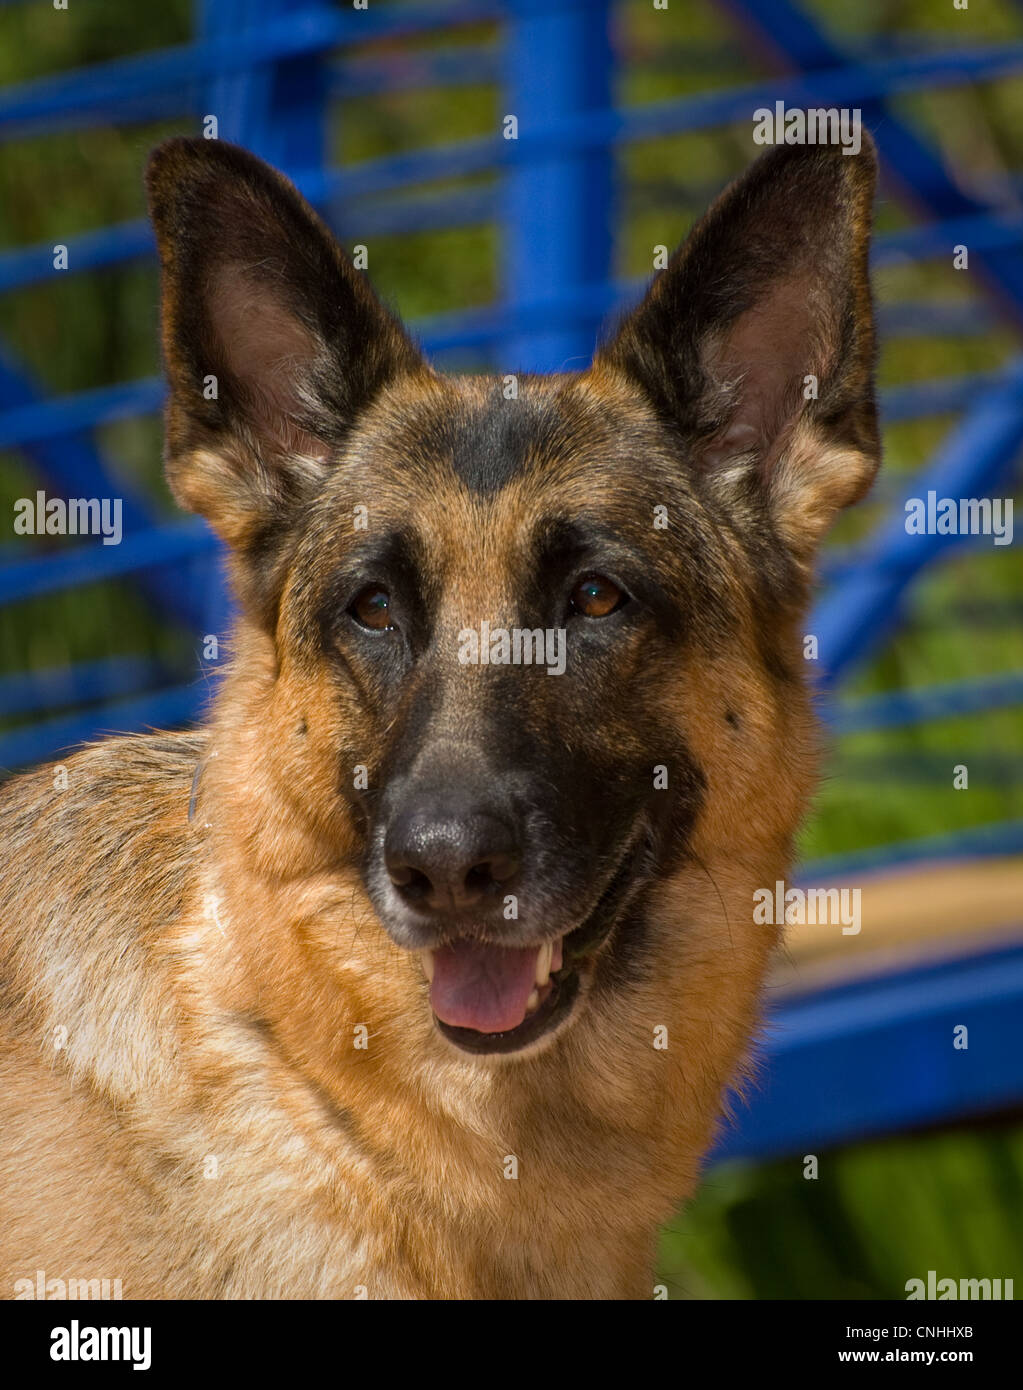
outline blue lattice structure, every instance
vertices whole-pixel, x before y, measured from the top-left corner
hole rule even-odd
[[[968,243],[989,308],[920,302],[884,306],[881,327],[894,336],[928,325],[971,333],[997,322],[1023,336],[1023,207],[1015,197],[985,203],[954,179],[937,151],[897,113],[893,97],[1023,74],[1023,43],[929,46],[923,51],[850,51],[790,0],[725,0],[738,37],[776,76],[718,91],[641,105],[620,102],[613,0],[454,0],[414,5],[374,3],[364,10],[323,0],[199,0],[192,42],[0,91],[0,138],[169,120],[197,132],[206,113],[216,113],[219,137],[243,144],[285,171],[344,237],[491,224],[499,231],[499,298],[412,325],[435,358],[506,371],[585,367],[602,323],[642,288],[615,278],[616,217],[621,201],[621,152],[645,140],[718,130],[764,105],[859,107],[878,144],[886,186],[911,214],[910,225],[877,238],[876,266],[949,255],[953,244]],[[757,1156],[845,1141],[858,1135],[1018,1104],[1023,1098],[1023,952],[1009,949],[842,985],[780,1005],[765,1042],[767,1083],[721,1151]],[[55,496],[122,496],[125,539],[113,548],[94,542],[9,562],[0,573],[0,605],[128,575],[159,617],[200,633],[225,634],[230,618],[217,542],[202,522],[158,520],[143,495],[128,496],[96,439],[98,426],[158,410],[165,389],[159,378],[122,382],[60,398],[49,396],[7,343],[0,343],[0,449],[16,449]],[[1023,672],[850,701],[841,697],[844,684],[895,632],[914,584],[967,538],[906,536],[902,495],[894,488],[880,523],[864,541],[825,556],[824,585],[809,628],[818,636],[824,711],[838,732],[890,728],[954,714],[1020,707]],[[0,716],[34,716],[0,735],[0,766],[20,767],[102,733],[182,724],[202,714],[211,674],[183,672],[149,659],[119,658],[0,678]],[[904,481],[911,493],[975,498],[1006,487],[1023,445],[1022,354],[996,370],[893,388],[883,395],[884,419],[895,423],[957,410],[958,420],[923,469]],[[333,101],[413,82],[457,86],[470,80],[497,83],[501,109],[518,117],[518,139],[494,134],[338,166],[328,158],[327,114]],[[1008,854],[1023,851],[1023,821],[1011,821],[920,844],[894,845],[805,870],[833,876],[924,858]],[[145,221],[130,221],[68,239],[69,274],[81,275],[153,257],[152,237]],[[921,1061],[965,1010],[985,1040],[969,1068],[932,1076]],[[446,34],[482,22],[494,25],[495,40],[403,54],[395,45],[350,63],[351,50],[370,41]],[[0,293],[46,282],[55,272],[49,244],[0,252]],[[849,1080],[840,1098],[823,1103],[838,1076]]]

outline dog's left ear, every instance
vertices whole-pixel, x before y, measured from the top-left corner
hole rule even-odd
[[[693,467],[727,506],[751,487],[765,495],[778,533],[796,556],[807,560],[839,510],[860,498],[869,488],[880,459],[873,384],[874,336],[867,263],[876,160],[868,136],[860,153],[846,156],[838,147],[778,146],[763,156],[719,198],[673,257],[611,343],[596,354],[595,369],[614,369],[641,387],[662,418],[676,432]]]

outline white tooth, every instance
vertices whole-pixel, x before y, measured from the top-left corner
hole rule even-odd
[[[434,965],[433,952],[428,949],[420,952],[420,959],[425,976],[428,982],[432,982],[434,971]]]
[[[549,982],[553,948],[553,943],[546,943],[540,947],[537,959],[535,977],[535,984],[541,989]]]
[[[538,990],[534,989],[527,1000],[526,1009],[527,1015],[533,1012],[539,1007],[539,995]]]

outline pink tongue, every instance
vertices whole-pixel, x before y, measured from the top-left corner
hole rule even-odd
[[[430,995],[432,1008],[437,1017],[448,1025],[469,1028],[486,1033],[509,1031],[522,1023],[526,1015],[526,1006],[534,985],[539,946],[521,950],[461,940],[452,945],[437,949],[433,956],[433,976]]]

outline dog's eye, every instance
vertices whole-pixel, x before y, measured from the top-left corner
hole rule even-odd
[[[379,631],[391,630],[394,626],[390,613],[390,596],[386,591],[375,585],[370,585],[358,593],[349,607],[349,612],[363,626],[369,629]]]
[[[627,596],[611,581],[601,575],[588,575],[579,581],[571,593],[570,599],[572,610],[590,618],[599,618],[607,616],[623,605]]]

